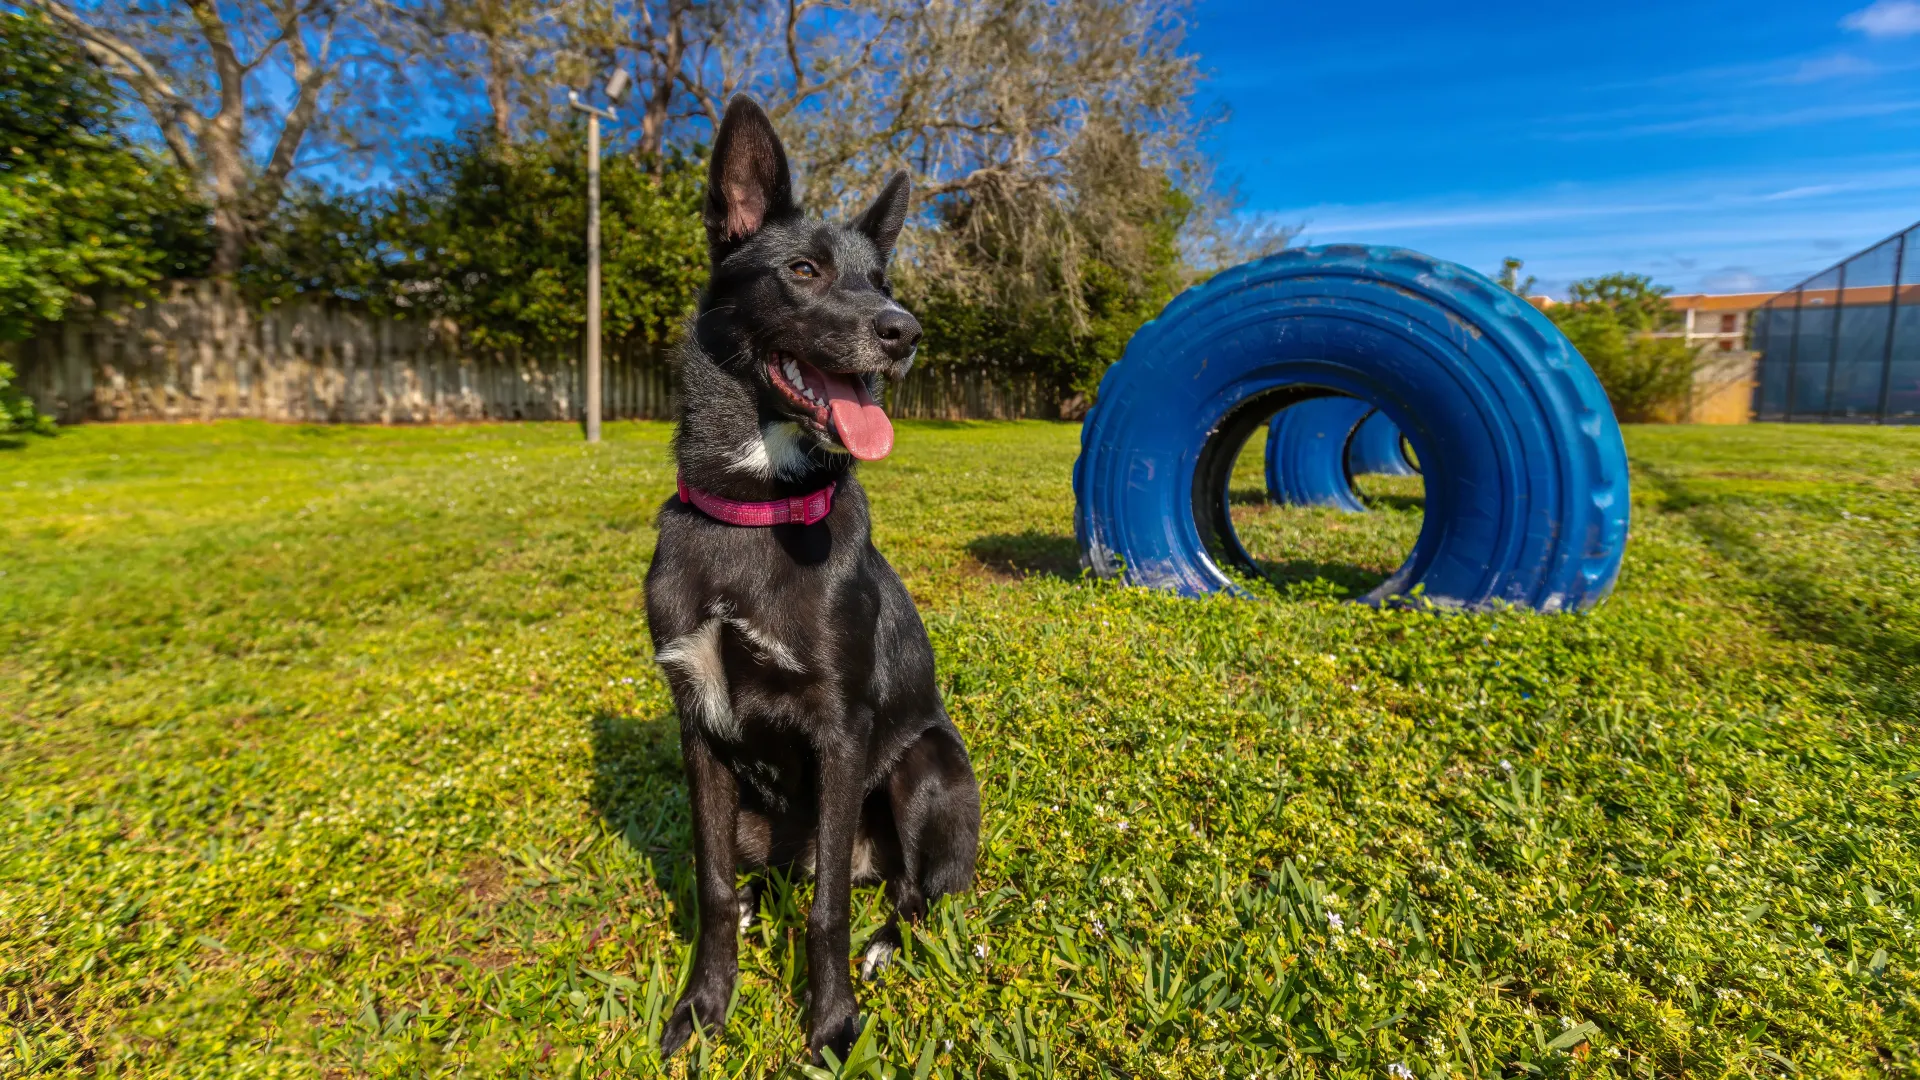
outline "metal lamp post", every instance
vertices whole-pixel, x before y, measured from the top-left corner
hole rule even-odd
[[[601,345],[601,260],[599,215],[600,193],[600,120],[617,121],[616,106],[628,88],[628,74],[620,68],[609,77],[605,89],[609,105],[604,111],[584,103],[576,91],[569,90],[568,96],[571,107],[588,115],[587,319],[586,342],[585,432],[587,443],[599,443],[601,434],[602,398]]]

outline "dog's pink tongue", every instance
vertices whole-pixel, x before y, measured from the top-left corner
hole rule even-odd
[[[862,377],[830,372],[820,372],[829,403],[833,425],[840,442],[854,457],[863,460],[879,460],[889,455],[893,444],[893,431],[890,420],[882,408],[874,402]]]

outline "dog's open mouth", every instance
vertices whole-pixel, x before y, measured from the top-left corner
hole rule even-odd
[[[837,440],[854,458],[876,461],[889,455],[893,442],[893,428],[884,410],[873,399],[863,375],[826,372],[784,353],[773,353],[767,363],[771,384],[796,405],[820,432]]]

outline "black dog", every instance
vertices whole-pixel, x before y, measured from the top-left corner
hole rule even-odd
[[[751,889],[736,892],[736,870],[775,866],[811,869],[817,882],[808,922],[809,1048],[846,1053],[858,1029],[849,965],[850,889],[855,879],[885,881],[896,914],[868,945],[863,971],[884,964],[900,941],[898,920],[917,921],[934,898],[970,885],[978,845],[979,795],[962,738],[942,707],[930,644],[908,592],[871,542],[867,498],[853,475],[854,459],[879,459],[892,449],[892,424],[874,400],[880,376],[903,376],[913,359],[921,327],[891,296],[886,272],[910,199],[907,173],[895,172],[874,204],[849,226],[828,225],[795,206],[784,149],[762,109],[744,97],[733,100],[717,133],[704,211],[712,276],[681,359],[683,387],[675,443],[682,493],[664,505],[645,592],[652,640],[677,704],[693,817],[700,925],[692,977],[661,1033],[661,1053],[671,1055],[699,1027],[712,1032],[722,1026],[737,973],[737,931],[755,911]]]

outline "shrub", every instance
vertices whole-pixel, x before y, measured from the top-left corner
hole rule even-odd
[[[15,385],[16,374],[10,362],[0,361],[0,435],[19,433],[52,434],[54,427],[52,419],[38,412],[33,401]]]
[[[544,143],[501,148],[489,132],[479,131],[427,149],[424,166],[409,180],[389,190],[350,194],[308,188],[294,193],[254,244],[241,274],[242,285],[257,302],[272,304],[299,296],[326,296],[364,304],[382,315],[414,312],[450,317],[477,345],[510,348],[574,342],[584,332],[586,185],[583,141],[564,131]],[[628,154],[605,156],[600,173],[604,339],[666,342],[691,310],[708,269],[698,207],[704,179],[699,163],[670,158],[650,168]]]
[[[1644,275],[1618,273],[1574,283],[1568,303],[1549,308],[1547,314],[1563,330],[1597,375],[1619,420],[1626,422],[1643,422],[1667,417],[1686,403],[1699,363],[1698,350],[1680,338],[1652,336],[1678,326],[1678,316],[1666,301],[1671,289],[1655,285]]]

